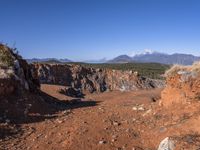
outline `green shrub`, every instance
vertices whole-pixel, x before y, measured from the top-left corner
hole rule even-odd
[[[81,65],[85,67],[108,69],[120,70],[125,71],[129,70],[136,71],[141,75],[147,77],[155,79],[163,79],[162,75],[164,74],[167,69],[171,66],[157,63],[133,63],[115,64],[111,64],[107,63],[97,64],[79,63],[66,63],[69,64],[76,64]]]
[[[14,66],[14,59],[12,55],[11,50],[7,47],[3,45],[0,45],[0,65],[6,66],[11,67],[9,66]]]

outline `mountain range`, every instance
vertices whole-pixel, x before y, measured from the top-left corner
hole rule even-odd
[[[200,57],[189,54],[177,54],[179,53],[172,54],[168,54],[156,52],[152,52],[154,53],[149,53],[139,54],[132,57],[127,55],[121,55],[113,59],[108,61],[110,63],[121,63],[138,62],[151,62],[165,64],[175,64],[190,65],[194,63],[192,62],[199,61],[200,61]]]
[[[50,58],[40,58],[42,59],[38,58],[35,58],[31,59],[26,59],[28,63],[39,62],[50,62],[59,63],[72,62],[72,61],[68,59],[64,59]]]
[[[123,63],[140,62],[149,63],[147,62],[166,64],[175,64],[190,65],[194,63],[192,62],[199,61],[200,61],[200,57],[189,54],[181,54],[177,53],[173,54],[168,54],[156,52],[147,52],[145,53],[137,54],[133,56],[123,55],[118,56],[110,60],[108,60],[105,58],[98,60],[90,60],[84,61],[82,62],[89,63]],[[26,60],[30,63],[37,62],[46,62],[57,63],[74,62],[68,59],[47,58],[42,59],[34,58],[32,59],[28,59]]]

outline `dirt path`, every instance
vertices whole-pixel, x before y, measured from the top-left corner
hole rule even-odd
[[[119,150],[123,149],[130,150],[134,148],[138,150],[147,148],[152,150],[156,148],[159,143],[159,140],[153,140],[149,138],[157,138],[152,135],[147,136],[146,130],[150,130],[146,120],[141,117],[151,111],[152,104],[154,106],[153,98],[157,98],[160,94],[160,90],[151,90],[147,91],[125,92],[108,92],[100,94],[94,94],[86,96],[82,102],[78,102],[78,100],[73,100],[72,104],[73,108],[61,111],[54,115],[57,117],[50,119],[45,119],[44,121],[26,124],[22,124],[21,127],[22,132],[14,137],[4,142],[4,149],[37,149],[42,150],[46,149],[51,150],[61,149],[68,150]],[[60,100],[72,99],[56,92],[63,86],[47,85],[42,85],[42,91]]]

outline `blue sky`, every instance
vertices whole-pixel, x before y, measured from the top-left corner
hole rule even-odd
[[[105,57],[112,58],[121,54],[133,54],[148,49],[168,53],[191,53],[196,55],[200,55],[200,0],[1,0],[0,19],[0,41],[7,43],[11,46],[15,44],[22,56],[26,58],[31,58],[35,57],[40,58],[52,57],[61,58],[68,58],[74,60],[101,59]]]

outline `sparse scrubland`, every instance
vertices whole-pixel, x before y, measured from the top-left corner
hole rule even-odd
[[[120,64],[113,63],[115,64],[107,63],[97,64],[79,63],[74,63],[85,67],[94,68],[111,69],[126,71],[129,70],[136,71],[142,76],[143,76],[155,79],[163,79],[162,75],[164,74],[166,70],[170,68],[170,66],[168,65],[156,63],[118,63]]]
[[[78,65],[89,68],[94,68],[107,69],[120,70],[125,71],[129,71],[131,70],[135,72],[136,71],[142,76],[143,76],[155,79],[164,79],[162,75],[164,74],[166,70],[170,68],[170,65],[155,63],[98,63],[86,63],[76,62],[62,63],[54,60],[52,61],[41,62],[41,64],[71,64]]]

